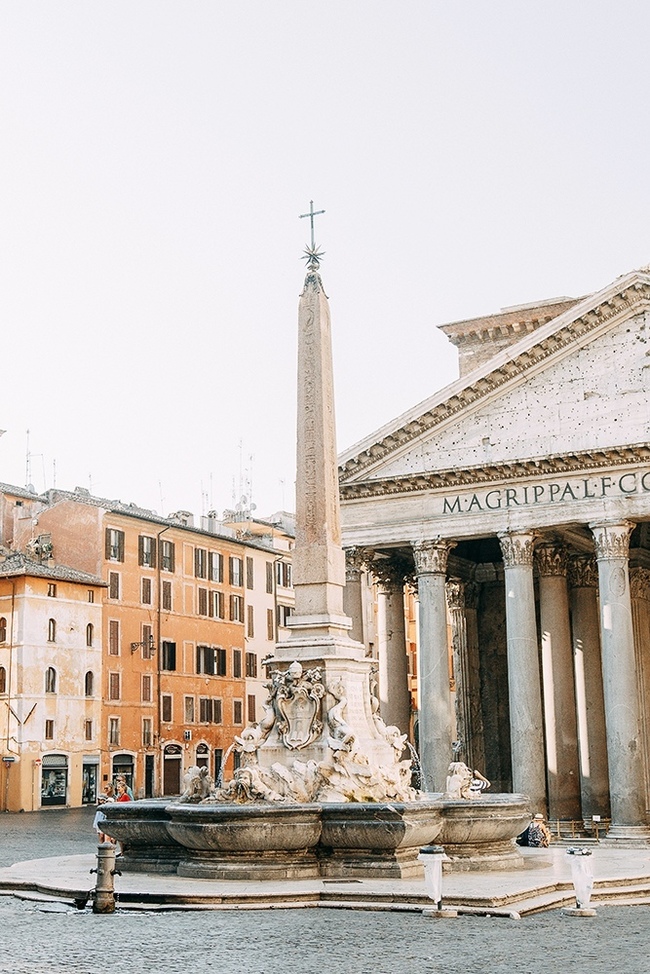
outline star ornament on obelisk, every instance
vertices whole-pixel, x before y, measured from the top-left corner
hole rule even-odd
[[[330,312],[329,305],[318,270],[322,253],[315,244],[313,227],[314,217],[326,211],[315,211],[311,200],[309,213],[302,214],[301,218],[309,217],[311,224],[311,245],[306,248],[307,271],[299,305],[296,498],[296,539],[293,557],[293,580],[295,595],[295,611],[289,622],[290,638],[276,647],[276,658],[306,659],[315,657],[319,651],[328,655],[359,659],[365,655],[364,646],[350,638],[351,620],[344,612],[345,558],[341,542],[340,512],[335,424]]]

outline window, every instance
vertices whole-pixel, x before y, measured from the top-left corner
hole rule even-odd
[[[51,618],[48,621],[48,642],[56,642],[56,621]]]
[[[7,637],[7,621],[5,617],[0,617],[0,642],[5,642]]]
[[[54,719],[45,719],[45,733],[44,735],[46,740],[54,740]]]
[[[108,581],[108,595],[110,599],[118,600],[120,597],[120,575],[116,572],[109,572]]]
[[[6,694],[7,690],[7,672],[5,666],[0,666],[0,694]]]
[[[160,566],[162,570],[174,573],[175,569],[175,546],[173,542],[160,539]]]
[[[184,717],[185,723],[193,723],[195,719],[195,700],[193,696],[186,696],[184,702]]]
[[[142,722],[142,742],[143,746],[148,747],[152,745],[152,720],[149,718],[144,718]]]
[[[253,652],[246,652],[246,676],[252,678],[256,678],[258,674],[258,666],[257,655]]]
[[[291,564],[279,560],[276,564],[276,578],[278,586],[286,588],[290,588],[292,583],[291,568]]]
[[[243,622],[244,599],[240,596],[232,595],[230,597],[230,621]]]
[[[84,684],[84,691],[86,697],[92,697],[94,692],[94,675],[92,671],[87,671],[85,675]]]
[[[113,528],[107,528],[105,534],[105,556],[106,560],[124,562],[124,532]]]
[[[208,616],[208,594],[207,589],[199,587],[198,590],[198,611],[197,609],[199,615]]]
[[[56,671],[53,667],[48,667],[45,674],[45,692],[53,694],[56,693],[57,676]]]
[[[95,599],[95,597],[94,599],[95,594],[93,590],[88,590],[88,602],[90,603],[94,603]]]
[[[210,593],[210,615],[218,619],[224,619],[225,615],[224,596],[222,592],[214,591]]]
[[[109,675],[109,700],[120,700],[120,674],[117,672],[111,672]]]
[[[150,674],[142,674],[141,696],[142,702],[151,702],[152,698],[152,678]]]
[[[156,568],[156,549],[155,538],[148,536],[139,536],[138,541],[138,565],[142,567]]]
[[[167,723],[172,723],[172,695],[162,695],[161,706],[162,720]]]
[[[221,676],[227,676],[227,657],[226,650],[219,647],[216,651],[216,675]]]
[[[154,640],[152,626],[148,624],[142,624],[142,659],[152,659],[154,652]]]
[[[143,577],[141,581],[141,603],[147,605],[152,605],[152,580],[148,577]]]
[[[273,609],[269,608],[267,611],[267,639],[273,641],[275,637],[274,614]]]
[[[241,587],[243,584],[242,572],[243,574],[243,566],[242,559],[230,556],[229,561],[229,576],[230,584],[234,586]]]
[[[90,742],[93,738],[93,723],[92,719],[86,719],[85,722],[85,740]]]
[[[256,721],[256,699],[254,694],[249,694],[251,695],[247,695],[247,718],[248,722],[255,723]]]
[[[207,554],[207,550],[202,548],[195,548],[194,555],[194,561],[195,577],[202,579],[207,578],[207,565],[208,559]]]
[[[120,723],[119,718],[111,717],[109,720],[108,736],[110,745],[120,745]]]
[[[120,655],[120,625],[118,620],[109,620],[109,655]]]
[[[233,700],[233,722],[235,725],[239,725],[243,724],[243,702],[240,700]]]
[[[210,580],[219,583],[223,582],[223,555],[217,552],[209,552],[209,576]]]
[[[215,648],[199,645],[196,648],[196,674],[202,673],[214,675],[215,671]]]
[[[286,627],[288,623],[288,619],[292,616],[293,610],[291,606],[278,604],[277,609],[277,622],[278,626]]]
[[[56,597],[57,592],[57,588],[56,583],[48,583],[48,588],[47,593],[48,597]]]
[[[168,671],[176,671],[176,643],[171,641],[163,641],[162,648],[161,669]]]
[[[246,557],[246,585],[247,589],[252,590],[254,587],[254,562],[252,557]]]
[[[238,679],[242,677],[242,655],[241,650],[233,648],[233,678]]]
[[[199,722],[204,723],[222,723],[222,703],[221,699],[217,698],[212,699],[204,697],[199,697]]]
[[[88,623],[86,627],[86,647],[92,647],[93,645],[94,632],[94,628],[92,623]]]
[[[274,583],[273,562],[266,562],[266,586],[265,586],[267,594],[273,594],[274,588]]]
[[[247,638],[254,638],[254,607],[250,604],[247,608]]]
[[[162,609],[166,611],[172,611],[172,585],[170,581],[162,581]]]

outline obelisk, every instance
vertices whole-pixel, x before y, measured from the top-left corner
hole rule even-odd
[[[363,645],[350,639],[352,620],[344,614],[345,558],[341,542],[330,317],[328,301],[319,272],[319,254],[315,247],[307,248],[307,271],[299,305],[297,421],[296,518],[296,539],[293,557],[293,579],[295,594],[295,613],[289,620],[290,638],[276,645],[277,660],[311,658],[319,654],[359,659],[366,655]]]

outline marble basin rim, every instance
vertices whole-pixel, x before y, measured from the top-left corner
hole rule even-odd
[[[265,803],[253,804],[189,804],[173,803],[165,806],[169,817],[166,827],[170,836],[184,848],[204,852],[279,852],[315,848],[320,838],[321,830],[321,807],[316,804]]]
[[[495,869],[523,865],[523,858],[515,842],[516,837],[527,827],[532,817],[530,799],[526,795],[503,793],[483,796],[470,800],[441,798],[440,803],[443,825],[436,841],[443,846],[451,864],[449,868],[477,868]]]
[[[423,799],[411,802],[345,803],[322,803],[322,823],[321,846],[330,848],[390,850],[423,846],[436,840],[443,826],[440,803],[437,799]]]
[[[169,846],[173,847],[178,845],[167,830],[169,799],[144,799],[136,801],[107,803],[101,806],[107,821],[107,831],[112,837],[121,841],[131,849]]]

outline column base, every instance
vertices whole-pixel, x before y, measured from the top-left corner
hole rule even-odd
[[[650,847],[650,826],[644,825],[621,825],[611,824],[605,836],[600,842],[601,845],[607,847]]]

